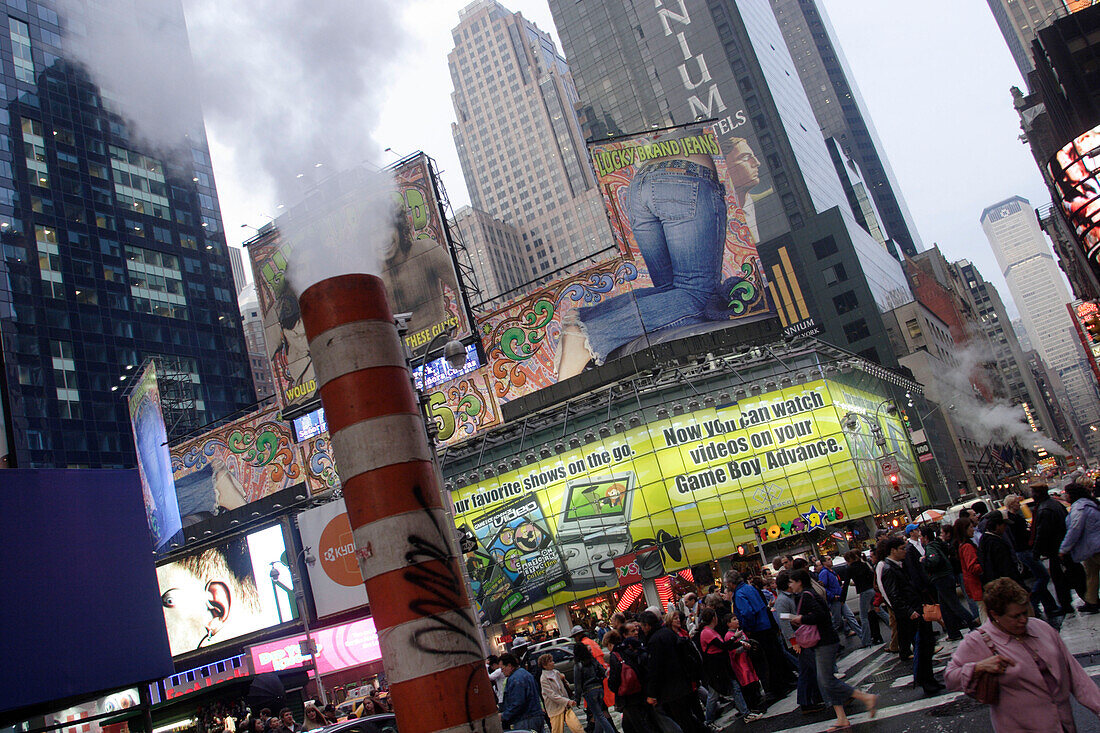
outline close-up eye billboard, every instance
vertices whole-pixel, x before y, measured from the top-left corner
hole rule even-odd
[[[774,317],[755,243],[727,161],[713,125],[693,125],[588,144],[620,255],[549,284],[534,293],[478,320],[497,397],[504,403],[578,374],[592,364],[601,364],[658,343]]]
[[[739,544],[771,541],[870,515],[876,503],[881,506],[881,477],[874,477],[873,447],[863,445],[861,434],[845,434],[841,419],[849,411],[880,402],[874,396],[830,382],[817,381],[642,425],[452,492],[457,525],[475,534],[478,546],[464,557],[484,622],[493,623],[520,612],[571,601],[578,595],[619,586],[618,568],[635,562],[644,579],[734,554]],[[906,443],[893,440],[905,432],[897,418],[881,417],[902,465],[903,484],[920,486],[919,472]]]
[[[160,550],[182,526],[173,480],[172,466],[164,418],[160,399],[155,362],[150,361],[136,380],[135,385],[128,397],[128,404],[135,444],[138,467],[154,549]]]
[[[435,189],[436,182],[427,156],[421,153],[392,170],[394,186],[393,228],[387,249],[380,254],[379,273],[385,283],[393,313],[411,313],[405,340],[413,355],[422,355],[434,337],[447,330],[459,338],[469,334],[470,328]],[[305,404],[316,395],[316,380],[299,311],[293,266],[293,244],[277,230],[248,244],[263,317],[268,354],[283,407]],[[332,201],[327,209],[318,209],[314,200],[293,208],[274,223],[277,228],[292,231],[310,229],[310,233],[340,225],[342,213]],[[340,194],[342,199],[354,200],[356,191],[344,189]],[[373,195],[365,187],[362,196]]]
[[[1078,244],[1083,248],[1094,271],[1100,274],[1100,180],[1100,125],[1079,136],[1056,152],[1049,162],[1047,168],[1050,179],[1057,192],[1058,203],[1077,236]]]
[[[282,528],[276,525],[228,541],[156,568],[171,653],[175,656],[211,647],[247,634],[294,620],[297,616],[292,575],[288,568]]]

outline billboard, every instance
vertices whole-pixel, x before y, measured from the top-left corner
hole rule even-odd
[[[310,635],[316,648],[316,669],[322,675],[382,659],[374,620],[368,617],[338,626],[313,630]],[[279,640],[267,642],[250,647],[248,651],[255,674],[280,671],[303,666],[308,662],[309,656],[302,653],[302,643],[308,641],[304,633]]]
[[[4,623],[3,656],[10,661],[0,667],[0,712],[35,706],[54,700],[84,699],[162,678],[174,672],[165,629],[138,470],[46,469],[6,469],[0,473],[0,533],[5,545],[0,555],[0,574],[9,590],[0,596],[0,616]]]
[[[721,148],[715,125],[693,125],[589,144],[589,148],[620,255],[552,283],[478,321],[488,359],[495,396],[505,403],[580,373],[591,364],[598,365],[655,344],[774,316],[744,201],[740,200],[731,170],[744,163],[729,162]]]
[[[1100,274],[1100,189],[1100,125],[1079,136],[1056,152],[1047,164],[1047,173],[1056,192],[1056,200],[1076,235],[1078,243],[1084,250],[1094,273]]]
[[[736,553],[737,545],[787,537],[869,515],[883,505],[883,480],[873,458],[879,454],[868,431],[849,435],[842,428],[843,416],[852,410],[872,414],[881,397],[832,382],[816,381],[673,417],[658,419],[452,491],[457,526],[477,536],[477,547],[464,557],[483,622],[495,622],[516,613],[572,601],[578,596],[617,587],[619,567],[636,567],[645,579]],[[879,415],[891,449],[899,458],[903,486],[920,488],[921,479],[900,419]]]
[[[379,267],[393,313],[411,313],[405,340],[413,355],[422,355],[434,337],[449,329],[457,338],[470,334],[466,308],[459,287],[428,157],[422,153],[393,169],[396,203],[391,247],[381,255]],[[248,244],[263,320],[268,354],[282,404],[287,407],[306,403],[316,395],[316,380],[293,286],[291,243],[280,238],[278,228]],[[354,183],[318,209],[315,201],[300,204],[274,223],[285,229],[322,229],[328,221],[338,219],[340,201],[356,197]],[[354,180],[354,174],[342,174],[344,180]]]
[[[128,404],[136,450],[137,462],[150,532],[155,550],[161,549],[182,527],[180,512],[177,504],[165,422],[160,399],[155,362],[150,361],[138,377],[128,396]]]
[[[294,620],[297,616],[292,575],[288,566],[282,529],[279,524],[229,540],[156,568],[164,619],[172,655],[176,656],[215,646],[247,634]],[[272,577],[272,570],[278,570],[278,579]]]
[[[311,548],[316,561],[307,567],[317,615],[321,617],[365,605],[368,601],[363,581],[355,554],[355,546],[344,500],[340,499],[304,512],[298,516],[299,528],[303,546]]]
[[[309,448],[316,440],[307,444],[307,455],[295,441],[290,424],[282,420],[279,407],[270,407],[250,414],[171,448],[171,467],[175,477],[176,495],[184,525],[191,525],[221,512],[236,509],[258,499],[302,483],[307,483],[312,494],[327,488],[330,477],[324,476],[324,467]]]

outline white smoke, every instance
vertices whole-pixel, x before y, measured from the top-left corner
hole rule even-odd
[[[67,55],[81,61],[141,142],[167,156],[178,150],[184,135],[206,139],[197,111],[201,108],[214,137],[230,151],[231,178],[274,193],[280,203],[291,204],[325,173],[381,157],[372,135],[385,97],[385,73],[399,59],[406,35],[397,19],[400,5],[379,0],[245,0],[183,0],[186,17],[186,38],[177,0],[102,0],[88,13],[84,0],[59,0]],[[194,62],[187,57],[188,37]]]
[[[1016,442],[1025,449],[1033,450],[1039,448],[1055,455],[1068,455],[1063,448],[1044,433],[1033,431],[1022,407],[1002,401],[988,403],[971,382],[985,379],[984,363],[997,361],[989,352],[977,346],[970,346],[955,352],[959,363],[957,367],[937,375],[937,391],[943,392],[937,396],[953,422],[962,427],[971,439],[980,444]]]

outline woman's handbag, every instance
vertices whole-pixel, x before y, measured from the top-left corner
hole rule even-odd
[[[929,622],[935,622],[942,623],[943,619],[941,609],[939,604],[924,604],[922,615],[924,621]]]
[[[816,625],[801,623],[794,632],[794,639],[800,648],[812,648],[818,645],[820,641],[820,632]],[[802,598],[800,598],[796,614],[801,615]]]
[[[997,703],[999,696],[999,675],[980,672],[975,672],[972,676],[970,685],[964,692],[970,697],[983,704],[993,705]],[[998,653],[986,631],[982,629],[977,629],[992,654],[997,655]]]

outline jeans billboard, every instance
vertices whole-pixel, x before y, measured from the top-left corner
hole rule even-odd
[[[136,451],[137,461],[150,532],[155,550],[159,550],[182,528],[182,524],[173,479],[172,464],[159,392],[155,362],[149,362],[144,370],[137,378],[134,386],[128,397],[128,405]]]
[[[768,297],[750,221],[731,176],[730,165],[756,167],[755,158],[748,152],[732,163],[724,156],[712,125],[696,124],[589,144],[619,254],[584,271],[550,283],[530,295],[479,320],[496,395],[503,403],[579,374],[582,370],[635,352],[653,344],[775,317],[774,307]]]

